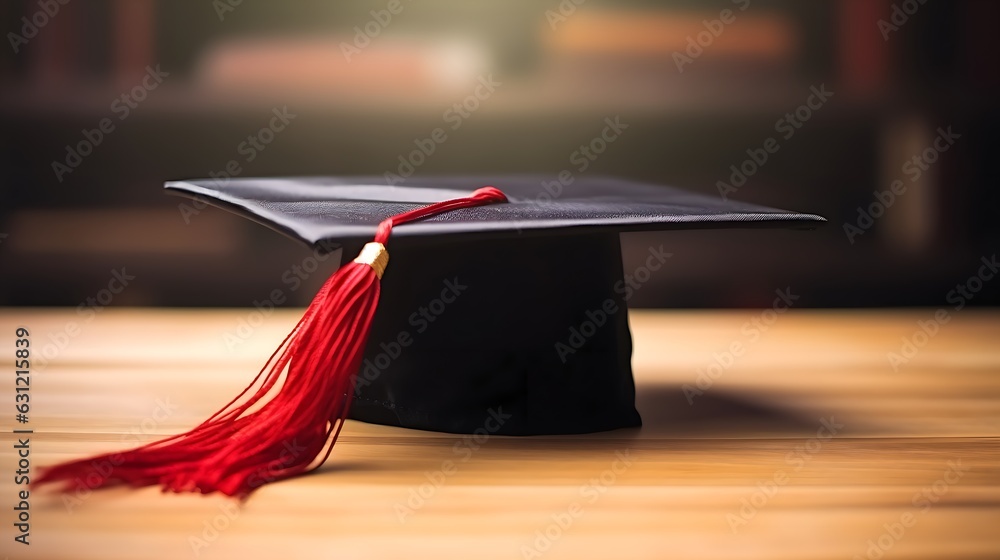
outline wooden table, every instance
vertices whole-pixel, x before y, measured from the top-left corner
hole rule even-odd
[[[299,315],[296,310],[276,312],[230,349],[225,342],[251,311],[106,310],[90,318],[71,310],[0,309],[0,351],[13,356],[15,326],[29,326],[34,350],[52,358],[32,375],[30,423],[15,425],[13,372],[8,358],[0,405],[3,433],[0,485],[0,557],[19,558],[471,558],[756,558],[773,559],[840,558],[1000,559],[1000,311],[955,311],[934,336],[915,338],[924,345],[895,372],[887,357],[931,319],[935,311],[836,311],[632,312],[639,407],[646,424],[640,429],[573,437],[491,438],[477,448],[462,437],[349,422],[329,464],[315,475],[264,487],[242,506],[221,497],[162,495],[155,489],[103,491],[68,502],[58,495],[40,492],[30,495],[30,547],[14,543],[16,428],[30,427],[32,467],[119,448],[191,427],[241,389]],[[699,372],[716,363],[697,394]],[[742,344],[742,356],[727,356],[734,343]],[[448,459],[457,463],[454,473],[440,470]]]

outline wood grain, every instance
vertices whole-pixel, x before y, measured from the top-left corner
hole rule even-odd
[[[404,558],[789,558],[983,559],[1000,557],[1000,312],[962,310],[894,371],[889,359],[934,311],[798,311],[772,316],[758,311],[692,312],[631,311],[635,371],[643,428],[583,436],[475,439],[349,422],[331,460],[317,474],[265,487],[242,505],[217,497],[162,495],[154,489],[105,491],[70,499],[49,492],[31,494],[31,546],[13,543],[15,440],[13,371],[8,368],[0,399],[0,527],[0,554],[12,558]],[[0,309],[0,352],[13,353],[14,328],[29,327],[35,352],[49,359],[32,374],[32,468],[98,451],[109,451],[191,427],[241,389],[299,316],[297,310],[276,312],[234,345],[226,345],[251,310],[105,310],[91,319],[72,310]],[[737,342],[743,350],[740,356],[726,356]]]

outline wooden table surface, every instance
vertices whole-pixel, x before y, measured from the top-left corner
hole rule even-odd
[[[160,494],[156,489],[102,491],[71,500],[45,491],[30,495],[30,546],[14,543],[16,428],[31,428],[31,468],[100,451],[110,451],[193,426],[242,388],[298,317],[298,310],[276,312],[256,328],[238,330],[242,321],[254,319],[250,310],[105,310],[94,317],[67,310],[0,309],[0,350],[13,356],[15,327],[29,327],[35,353],[49,359],[32,373],[29,424],[15,424],[13,371],[7,358],[0,404],[3,432],[0,453],[0,558],[145,558],[540,558],[985,559],[1000,559],[1000,312],[962,310],[903,355],[903,343],[935,316],[933,311],[792,311],[779,315],[759,311],[631,312],[639,409],[646,423],[639,429],[573,437],[491,438],[479,444],[465,437],[348,422],[329,463],[313,475],[264,487],[242,506],[222,497]],[[888,357],[893,351],[906,361],[893,368]],[[741,356],[726,355],[735,342],[744,347]],[[449,459],[457,465],[453,473],[441,471]]]

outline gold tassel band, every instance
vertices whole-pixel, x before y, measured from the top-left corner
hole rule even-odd
[[[389,259],[388,252],[383,244],[375,242],[370,242],[365,245],[357,258],[352,262],[371,266],[380,280],[381,280]]]

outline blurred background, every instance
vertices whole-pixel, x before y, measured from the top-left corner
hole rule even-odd
[[[649,247],[662,245],[675,256],[629,302],[636,307],[770,307],[776,289],[791,289],[801,306],[940,306],[998,247],[997,107],[1000,3],[990,0],[728,0],[722,1],[470,0],[212,0],[3,0],[0,14],[0,192],[0,305],[77,305],[109,285],[115,270],[135,277],[113,305],[247,306],[282,284],[282,274],[311,258],[310,250],[255,224],[214,208],[198,208],[161,192],[165,180],[213,176],[380,175],[405,171],[404,159],[439,126],[449,137],[413,168],[415,175],[505,173],[612,175],[825,216],[831,222],[817,231],[699,231],[623,235],[626,272],[641,265]],[[616,117],[629,127],[584,165],[579,153]],[[970,303],[996,306],[1000,290],[984,288]],[[317,286],[336,263],[326,260],[308,282]],[[279,130],[272,128],[275,110],[295,116]],[[313,292],[297,290],[287,305],[303,305]],[[760,164],[762,148],[771,137],[779,148]]]

